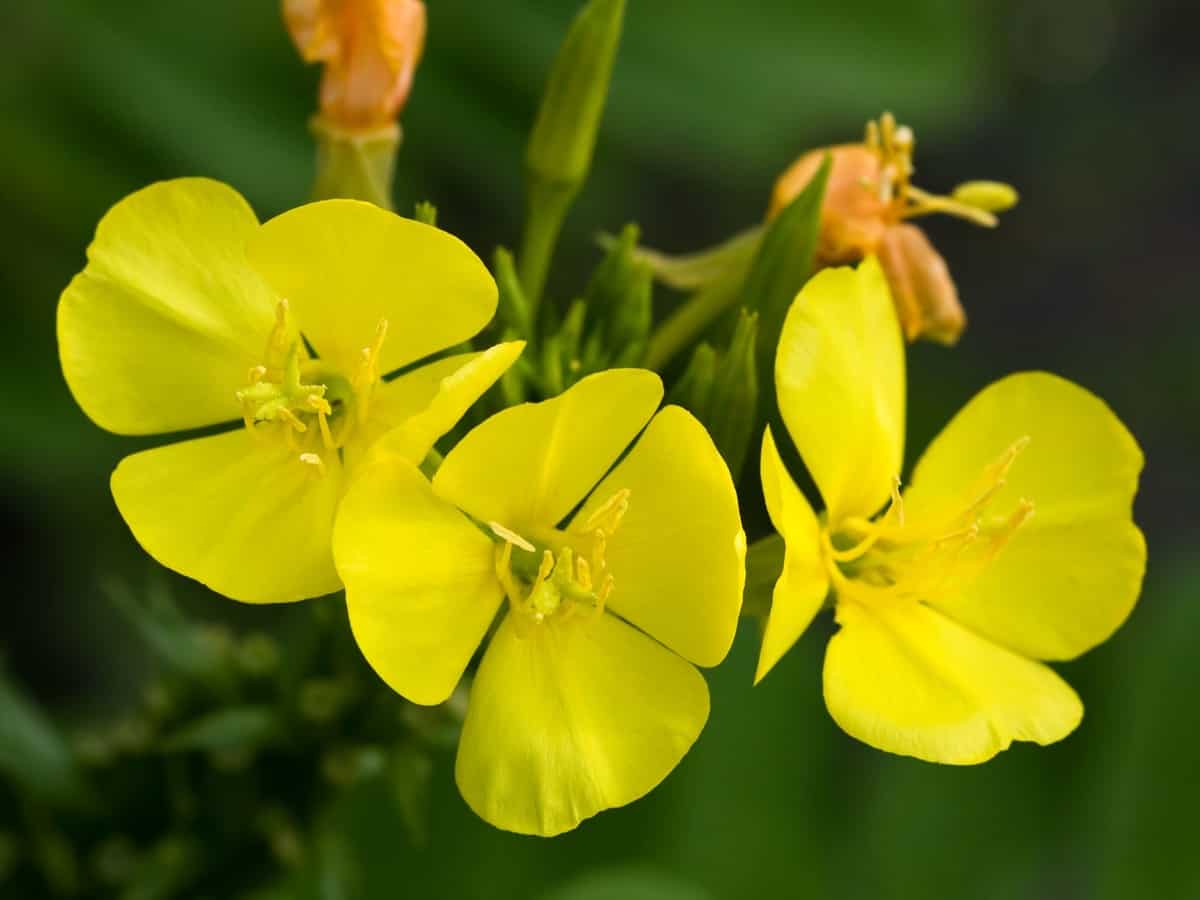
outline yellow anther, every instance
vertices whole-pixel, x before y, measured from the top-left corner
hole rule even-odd
[[[276,414],[288,424],[298,433],[305,433],[307,430],[307,425],[301,420],[289,409],[281,406]]]
[[[247,378],[248,385],[253,386],[264,380],[267,374],[267,368],[262,365],[258,365],[251,368],[248,373]]]
[[[525,551],[532,553],[536,552],[536,547],[531,543],[520,535],[495,521],[490,521],[486,523],[492,532],[504,542],[508,544],[514,545]]]
[[[1010,541],[1021,526],[1033,516],[1035,509],[1034,502],[1022,497],[1016,508],[1004,524],[992,537],[987,556],[989,561],[995,558],[1003,547]]]
[[[547,548],[543,553],[536,580],[538,582],[543,582],[549,579],[555,567],[555,558],[552,552]]]
[[[592,590],[591,568],[587,560],[580,556],[576,561],[576,580],[581,589],[588,591]]]
[[[300,462],[315,469],[321,476],[325,475],[327,471],[326,464],[319,454],[310,452],[300,453],[299,458]]]
[[[588,532],[600,530],[609,536],[615,533],[629,507],[631,492],[629,488],[622,488],[609,497],[602,505],[595,510],[584,525],[583,530]]]

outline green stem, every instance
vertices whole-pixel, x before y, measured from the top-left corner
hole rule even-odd
[[[548,182],[531,173],[527,205],[527,213],[518,262],[518,272],[529,307],[529,317],[536,327],[538,308],[557,241],[568,210],[579,186],[560,183]]]
[[[732,306],[738,300],[746,269],[742,267],[730,268],[696,293],[657,328],[650,338],[645,360],[646,367],[660,371],[677,354],[696,339],[717,316]]]

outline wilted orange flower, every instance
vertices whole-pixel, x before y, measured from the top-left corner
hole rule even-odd
[[[426,10],[421,0],[283,0],[284,19],[296,45],[305,61],[325,63],[320,92],[320,114],[332,123],[347,130],[364,131],[391,125],[407,99],[424,44],[426,28]]]
[[[906,220],[942,211],[988,227],[996,225],[995,213],[1016,203],[1015,191],[1000,183],[976,182],[960,186],[951,197],[930,194],[912,184],[914,136],[910,127],[898,125],[887,112],[877,122],[868,123],[864,142],[814,150],[802,155],[777,179],[768,213],[773,217],[803,190],[828,154],[832,161],[825,194],[817,259],[820,266],[843,265],[876,253],[885,272],[905,336],[910,342],[922,337],[949,345],[956,342],[967,322],[946,263],[919,228]]]

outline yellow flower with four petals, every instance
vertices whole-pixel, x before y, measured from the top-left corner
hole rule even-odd
[[[658,412],[662,382],[650,371],[613,369],[585,378],[555,399],[508,408],[476,427],[449,453],[431,482],[386,440],[378,445],[348,491],[334,527],[334,552],[355,636],[366,658],[387,683],[414,703],[435,704],[447,699],[501,612],[474,680],[457,758],[456,779],[467,803],[490,824],[519,832],[553,836],[606,808],[628,804],[656,786],[685,755],[706,721],[709,705],[706,683],[694,666],[716,666],[730,649],[741,607],[745,545],[734,485],[706,430],[687,412],[671,405]]]
[[[208,179],[182,179],[152,185],[120,201],[101,220],[85,266],[65,290],[58,309],[58,337],[63,373],[79,405],[98,425],[124,435],[160,434],[242,421],[245,427],[132,454],[119,464],[110,483],[116,503],[138,541],[156,560],[237,600],[260,603],[301,600],[340,589],[330,550],[331,527],[347,473],[379,435],[406,423],[405,451],[418,461],[520,354],[520,342],[439,360],[387,381],[382,377],[470,338],[491,319],[498,299],[495,284],[479,259],[452,235],[361,202],[337,200],[305,205],[261,225],[244,199],[230,187]]]
[[[1137,443],[1107,406],[1090,392],[1053,375],[1035,372],[1012,375],[985,388],[952,420],[917,463],[909,489],[899,492],[905,423],[904,349],[897,318],[880,265],[871,257],[856,269],[831,269],[817,275],[799,294],[782,329],[776,362],[777,395],[785,425],[825,500],[826,512],[818,518],[785,469],[770,431],[764,437],[761,474],[770,517],[787,544],[783,571],[775,587],[755,679],[761,679],[798,638],[831,595],[839,628],[826,649],[823,694],[832,717],[850,735],[883,750],[941,763],[964,764],[985,761],[1017,740],[1048,744],[1067,736],[1081,721],[1082,705],[1073,690],[1041,661],[1070,660],[1108,638],[1128,616],[1139,594],[1145,563],[1145,541],[1130,515],[1143,458]]]

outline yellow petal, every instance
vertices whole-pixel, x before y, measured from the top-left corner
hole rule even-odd
[[[448,233],[358,200],[329,200],[300,206],[265,223],[247,248],[250,261],[280,295],[289,299],[298,325],[319,355],[346,373],[356,372],[362,349],[370,343],[381,320],[388,320],[388,332],[381,349],[379,371],[386,373],[472,337],[491,319],[497,304],[497,287],[483,264],[467,246]]]
[[[622,489],[630,491],[628,509],[606,548],[607,571],[615,581],[608,607],[695,664],[712,667],[724,659],[732,643],[739,618],[745,575],[745,537],[740,520],[736,491],[726,465],[703,426],[692,415],[678,406],[668,406],[656,415],[624,460],[603,480],[574,518],[569,529],[581,531],[594,512]]]
[[[785,542],[784,567],[774,587],[770,611],[766,624],[755,677],[756,685],[795,643],[807,628],[821,607],[829,589],[829,579],[821,554],[819,525],[813,510],[788,473],[780,457],[769,427],[764,434],[761,459],[761,478],[768,512],[772,523]]]
[[[337,455],[329,455],[323,477],[283,445],[264,441],[242,429],[224,434],[176,443],[125,457],[111,476],[111,488],[118,508],[140,545],[160,563],[236,600],[251,603],[289,602],[331,593],[340,588],[330,550],[331,529],[342,480]]]
[[[501,411],[471,431],[449,454],[434,478],[434,491],[482,521],[495,521],[519,533],[556,526],[602,477],[652,416],[662,397],[661,379],[650,371],[638,369],[613,369],[586,377],[559,396],[542,402],[524,404]]]
[[[877,511],[887,499],[902,462],[905,421],[905,378],[903,342],[888,288],[879,263],[871,256],[855,269],[841,268],[820,271],[801,291],[789,311],[779,341],[775,371],[779,407],[788,431],[820,490],[833,523],[847,516],[868,516]]]
[[[57,326],[60,357],[65,378],[80,407],[100,426],[122,434],[146,434],[185,429],[238,419],[242,413],[234,392],[245,384],[248,370],[259,363],[273,324],[274,297],[245,261],[243,246],[259,225],[252,210],[236,191],[213,180],[192,178],[156,183],[121,200],[100,220],[84,271],[75,277],[60,298]]]
[[[1029,437],[1028,445],[1015,457],[1004,486],[987,506],[984,524],[999,524],[1024,497],[1034,503],[1034,512],[985,571],[962,592],[931,599],[940,609],[979,633],[1036,659],[1070,659],[1108,638],[1130,614],[1139,594],[1147,556],[1143,536],[1131,520],[1131,508],[1144,458],[1135,440],[1103,401],[1073,383],[1046,373],[1022,373],[1000,380],[979,393],[933,442],[914,471],[912,488],[906,493],[906,510],[913,519],[935,515],[935,510],[961,508],[984,467],[998,459],[1019,439]]]
[[[454,507],[434,495],[427,480],[411,462],[391,457],[373,462],[360,470],[342,501],[333,535],[333,549],[338,571],[345,584],[347,605],[352,631],[365,658],[391,688],[415,703],[437,704],[448,698],[480,643],[500,604],[502,589],[494,573],[493,542]]]
[[[1046,745],[1065,738],[1080,722],[1083,710],[1077,694],[1049,668],[985,640],[927,606],[909,601],[867,606],[841,601],[836,614],[841,628],[828,645],[824,668],[824,696],[831,715],[846,733],[881,750],[945,764],[972,764],[986,761],[1016,740]]]
[[[361,455],[386,434],[386,444],[378,449],[419,464],[438,439],[454,427],[471,406],[491,387],[518,358],[524,347],[523,340],[496,345],[483,352],[451,356],[419,368],[380,386],[371,400],[369,419],[363,429],[355,431],[344,452],[348,468],[354,466]]]
[[[611,615],[604,614],[593,620],[559,623],[553,618],[522,639],[507,616],[489,645],[473,684],[456,764],[456,779],[464,799],[480,817],[499,828],[520,833],[549,836],[568,831],[599,811],[631,803],[658,785],[684,756],[701,731],[710,709],[706,684],[698,671],[683,659]]]

